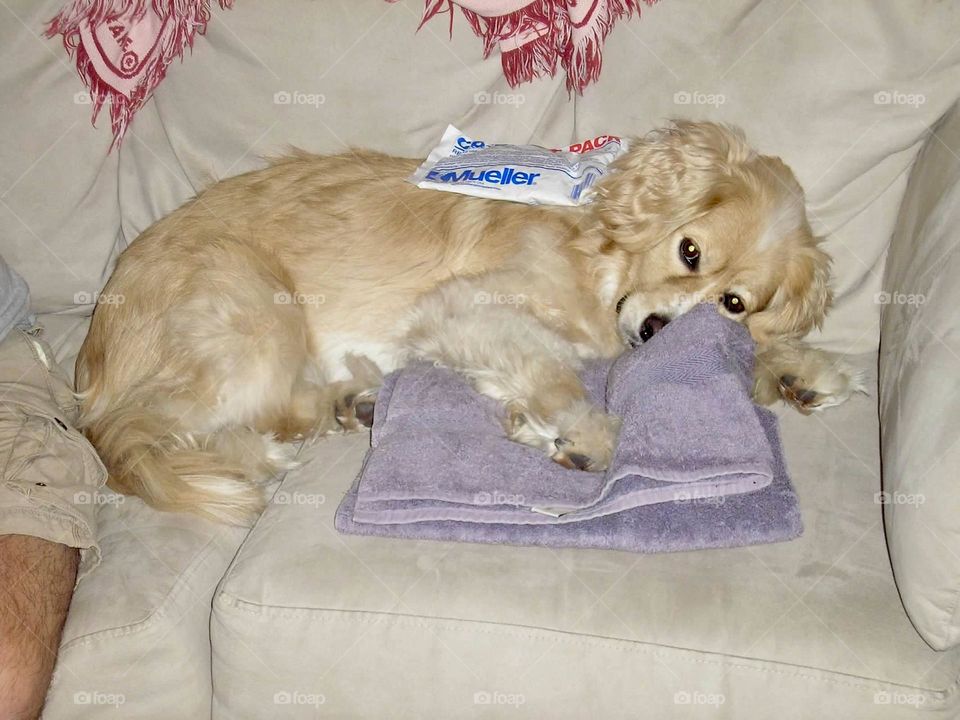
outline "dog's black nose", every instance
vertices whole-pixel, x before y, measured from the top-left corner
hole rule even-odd
[[[643,342],[647,341],[668,324],[669,320],[657,314],[651,314],[645,318],[640,327],[639,334],[640,338]]]

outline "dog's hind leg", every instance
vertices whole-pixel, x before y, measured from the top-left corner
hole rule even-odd
[[[99,306],[78,363],[78,386],[82,399],[80,426],[95,445],[109,471],[111,488],[140,497],[158,509],[195,512],[224,521],[246,524],[264,505],[261,483],[289,466],[289,450],[280,443],[336,426],[331,402],[324,403],[324,385],[309,382],[314,361],[303,308],[289,301],[294,288],[274,256],[228,238],[202,243],[189,258],[192,270],[171,286],[166,275],[154,269],[167,255],[143,259],[135,265],[119,266],[108,288],[126,302]]]

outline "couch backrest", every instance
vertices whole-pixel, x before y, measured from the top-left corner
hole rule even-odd
[[[913,171],[888,258],[884,288],[880,366],[880,401],[884,484],[882,496],[888,543],[896,580],[905,606],[920,634],[935,648],[943,649],[960,644],[960,399],[960,162],[960,105],[932,131]]]
[[[216,14],[205,37],[185,64],[175,66],[124,149],[121,164],[125,236],[131,237],[163,209],[170,209],[210,179],[258,166],[260,155],[278,153],[288,142],[316,152],[338,152],[353,144],[421,157],[437,142],[448,121],[475,135],[501,140],[556,145],[603,132],[643,133],[678,115],[738,123],[761,151],[781,155],[796,171],[807,191],[812,219],[835,259],[836,304],[820,339],[845,352],[876,350],[882,266],[908,173],[926,131],[960,95],[960,52],[953,29],[960,26],[960,8],[948,3],[916,13],[913,3],[864,1],[796,3],[737,1],[706,4],[693,0],[668,0],[644,10],[641,18],[618,23],[606,42],[602,76],[583,96],[569,99],[559,77],[509,89],[496,59],[482,60],[480,43],[457,15],[451,40],[443,17],[416,31],[421,4],[361,0],[340,8],[307,0],[261,3],[238,1],[232,11]],[[278,92],[322,96],[323,103],[274,104]]]
[[[949,3],[918,8],[905,2],[729,2],[706,5],[696,0],[667,0],[616,26],[606,43],[602,78],[581,97],[569,98],[560,76],[511,89],[505,84],[496,55],[483,61],[480,44],[460,15],[454,18],[452,39],[442,17],[417,30],[422,3],[361,0],[347,4],[286,0],[264,3],[239,0],[231,11],[215,10],[207,32],[182,62],[176,61],[154,97],[136,118],[120,151],[105,156],[110,131],[105,117],[96,131],[89,127],[80,84],[58,42],[35,37],[61,1],[14,0],[11,7],[24,23],[5,23],[0,88],[19,103],[5,103],[0,118],[9,138],[0,167],[9,185],[24,174],[1,206],[2,251],[30,280],[39,312],[68,310],[100,288],[119,247],[213,180],[248,170],[292,144],[317,152],[341,152],[351,145],[422,157],[449,121],[474,134],[500,140],[557,145],[600,132],[642,133],[677,115],[741,124],[759,150],[783,156],[806,186],[814,228],[828,235],[827,248],[835,257],[837,303],[820,339],[847,353],[874,349],[878,339],[880,273],[907,175],[926,130],[956,100],[960,78],[960,46],[954,44],[960,9]]]
[[[59,9],[57,1],[16,0],[2,9],[5,15],[0,24],[0,144],[0,253],[29,282],[35,312],[43,313],[86,305],[87,314],[92,306],[83,302],[106,281],[105,270],[124,240],[119,237],[120,221],[117,178],[119,155],[106,155],[111,139],[108,133],[91,128],[89,96],[58,42],[41,37],[45,24]]]

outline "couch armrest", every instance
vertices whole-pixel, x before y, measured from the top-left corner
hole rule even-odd
[[[960,427],[960,183],[960,105],[955,105],[932,130],[913,168],[888,254],[883,290],[876,299],[882,304],[879,389],[882,450],[884,519],[895,578],[907,613],[923,638],[936,650],[960,645],[960,445],[957,441]]]

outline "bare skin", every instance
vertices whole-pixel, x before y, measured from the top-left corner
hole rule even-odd
[[[73,592],[79,559],[79,551],[64,545],[25,535],[0,535],[0,720],[32,720],[39,717],[50,681],[64,623]]]

